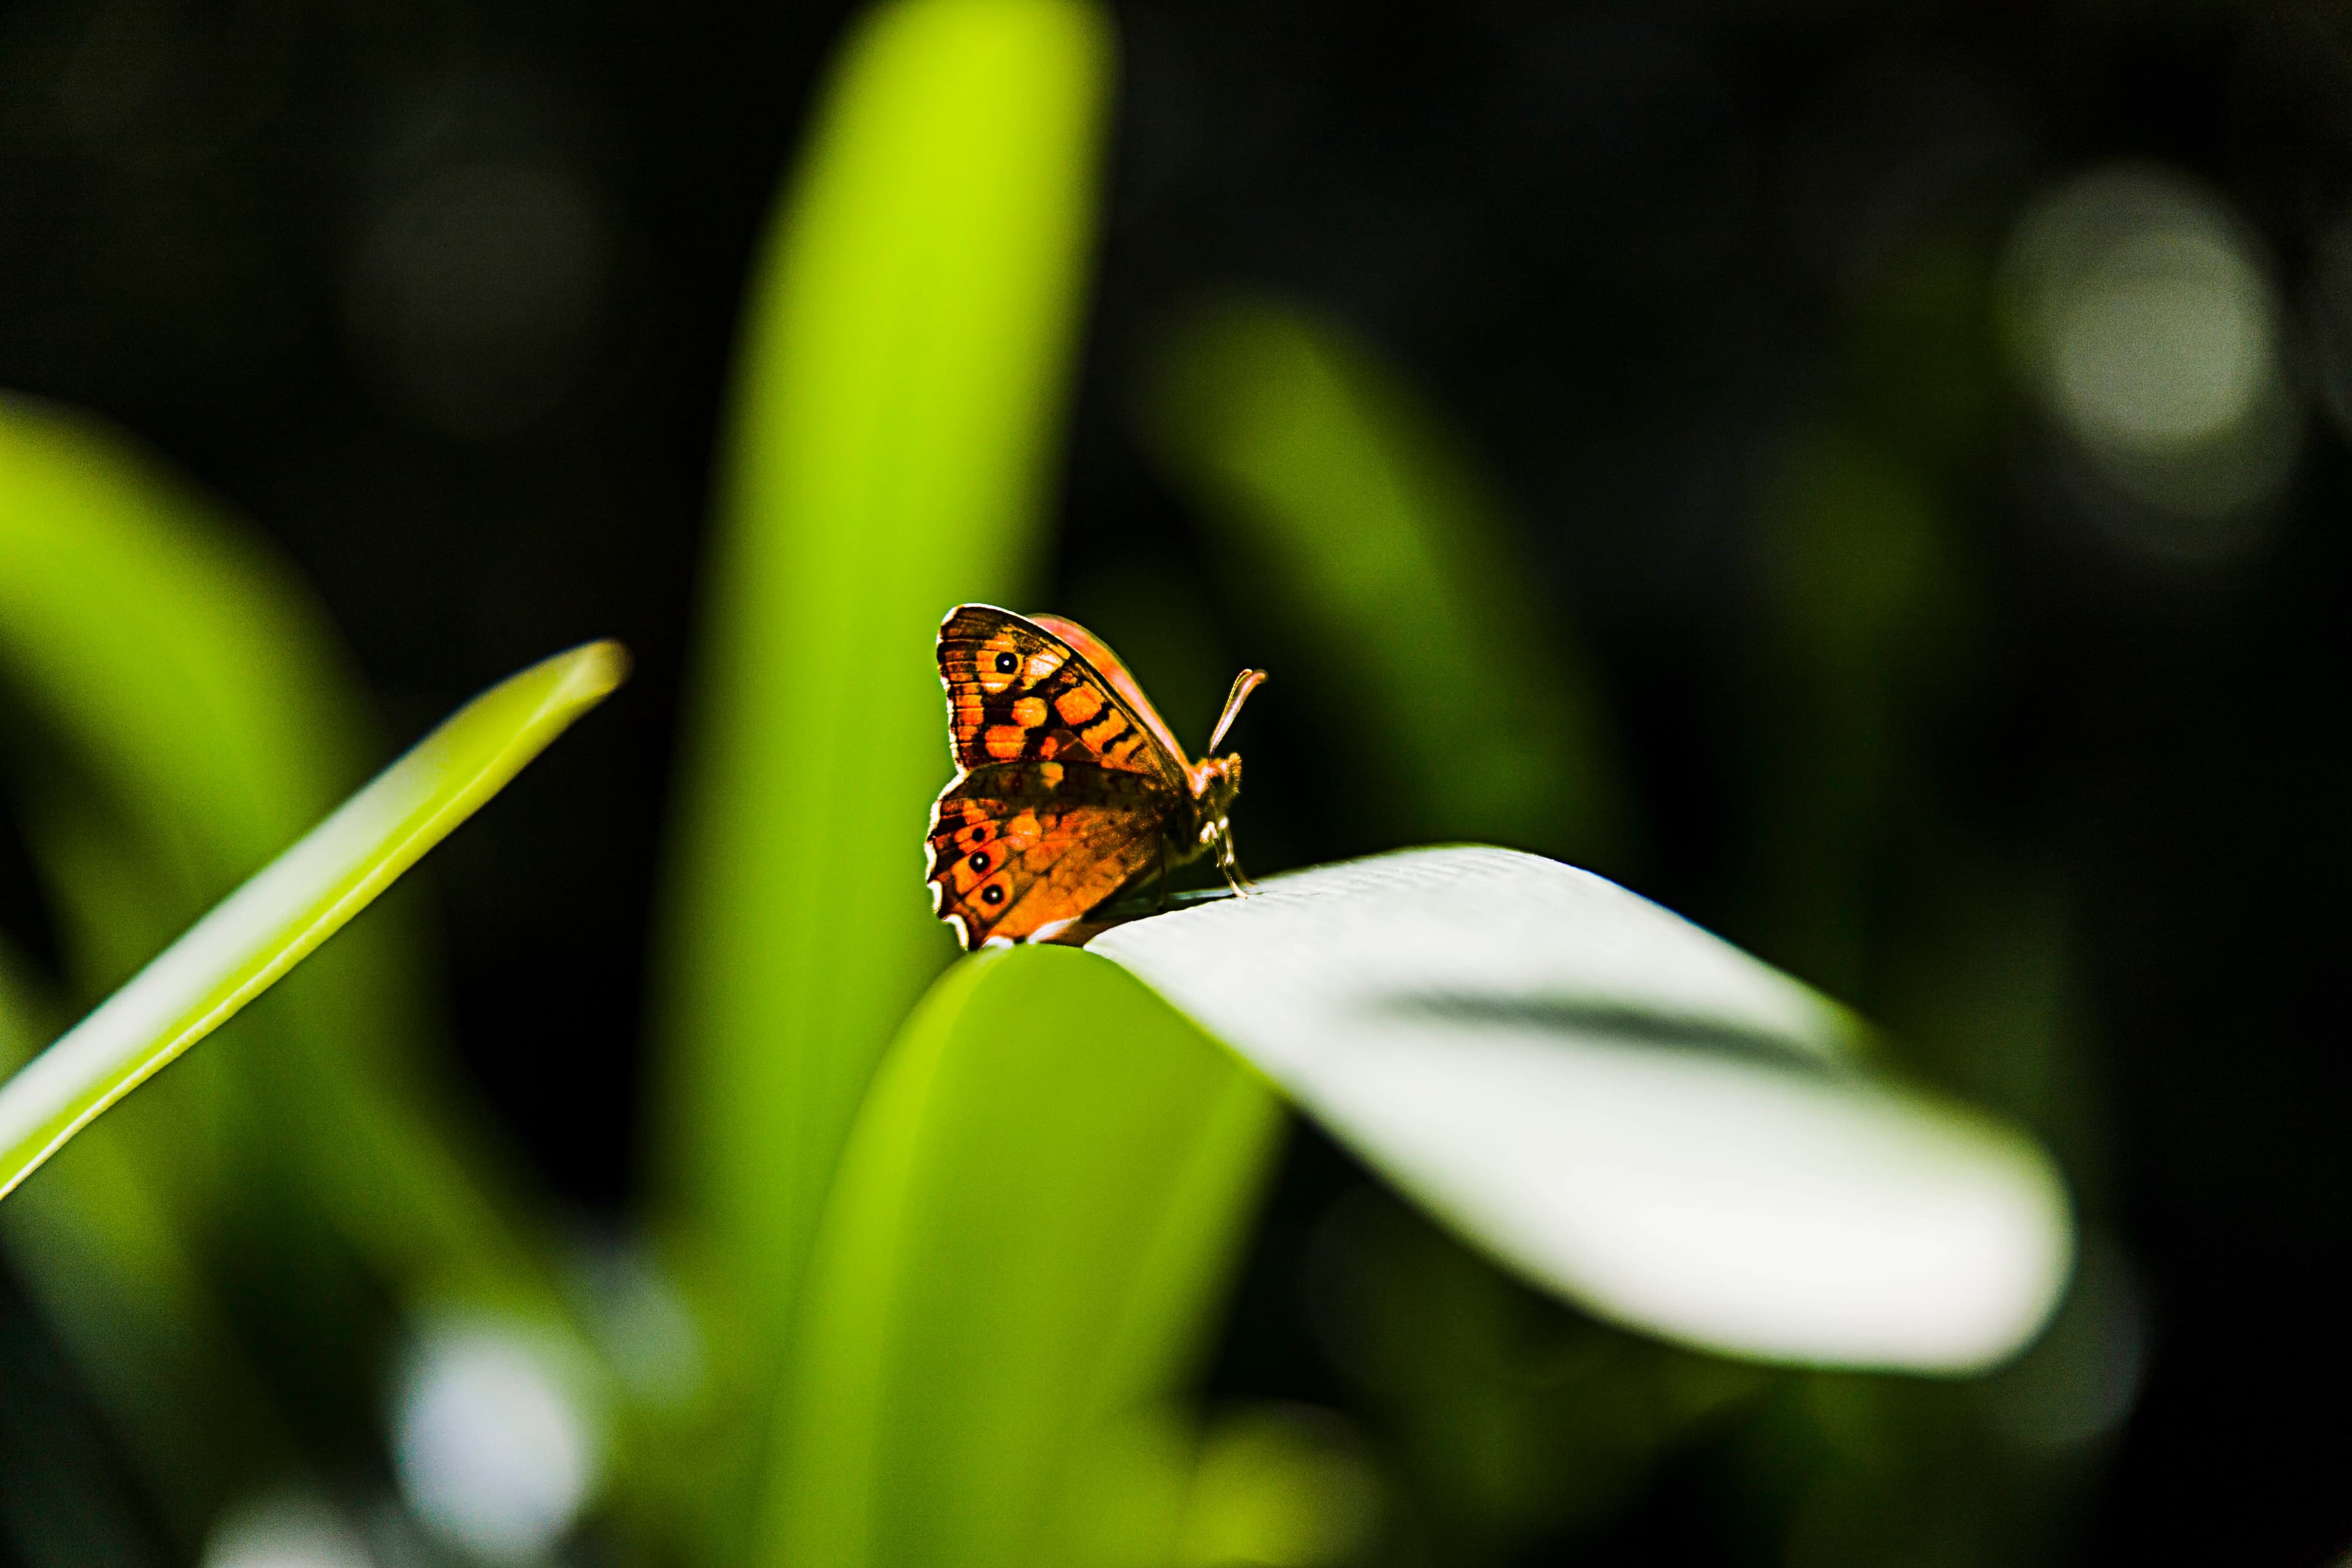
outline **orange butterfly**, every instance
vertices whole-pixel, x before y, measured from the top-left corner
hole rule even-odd
[[[1054,934],[1150,868],[1184,863],[1208,849],[1237,893],[1248,886],[1235,858],[1228,813],[1240,786],[1241,758],[1213,753],[1264,671],[1244,669],[1235,679],[1203,761],[1192,763],[1128,671],[1103,642],[1073,622],[1053,616],[1025,617],[992,606],[965,605],[942,622],[936,652],[948,699],[951,752],[959,773],[932,806],[928,868],[936,914],[956,929],[966,948]]]

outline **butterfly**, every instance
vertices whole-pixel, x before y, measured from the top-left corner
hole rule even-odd
[[[938,635],[937,659],[948,700],[951,754],[958,772],[932,806],[928,840],[928,870],[935,913],[956,930],[966,949],[1052,935],[1154,868],[1161,874],[1209,850],[1236,893],[1249,888],[1235,857],[1228,811],[1240,788],[1241,758],[1214,754],[1248,696],[1266,677],[1254,668],[1236,677],[1202,761],[1189,761],[1175,736],[1110,649],[1086,629],[1059,616],[1025,617],[993,606],[965,604],[948,614]]]

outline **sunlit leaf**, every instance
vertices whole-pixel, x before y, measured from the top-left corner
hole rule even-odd
[[[793,1349],[779,1483],[771,1489],[765,1560],[778,1563],[1027,1565],[1041,1563],[1092,1435],[1171,1393],[1195,1350],[1272,1150],[1279,1106],[1262,1080],[1116,965],[1069,949],[1030,947],[967,960],[936,985],[895,1044],[856,1123],[812,1263],[807,1305]]]
[[[5,1195],[80,1129],[259,994],[340,928],[499,790],[569,724],[618,685],[627,666],[618,645],[598,642],[547,659],[475,699],[225,900],[101,1005],[0,1088],[0,1195]]]
[[[1508,850],[1420,850],[1274,879],[1258,897],[1213,903],[1116,927],[1091,942],[1265,1071],[1305,1110],[1443,1220],[1528,1277],[1616,1321],[1723,1352],[1808,1363],[1961,1372],[1998,1363],[2031,1338],[2050,1312],[2072,1264],[2072,1218],[2063,1183],[2046,1155],[2018,1131],[1871,1070],[1857,1023],[1831,1002],[1671,913],[1589,873]]]
[[[940,615],[959,600],[1015,597],[1036,551],[1088,248],[1109,52],[1102,16],[1074,0],[899,0],[871,12],[852,32],[751,292],[681,792],[681,828],[663,937],[667,976],[654,1161],[675,1226],[741,1297],[740,1340],[772,1366],[833,1168],[880,1052],[954,945],[930,912],[915,856],[929,800],[950,775],[931,646]],[[726,1381],[765,1394],[764,1370]]]

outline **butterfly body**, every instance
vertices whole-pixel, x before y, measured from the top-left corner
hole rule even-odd
[[[948,698],[951,752],[959,772],[933,805],[927,848],[935,913],[956,928],[966,948],[1053,934],[1149,871],[1160,872],[1212,851],[1236,889],[1244,885],[1234,855],[1229,814],[1240,783],[1240,757],[1231,754],[1192,761],[1119,660],[1085,628],[1054,616],[1025,617],[992,606],[965,605],[950,613],[940,630],[937,658]],[[1243,672],[1209,747],[1213,753],[1244,698],[1264,679],[1261,671]]]

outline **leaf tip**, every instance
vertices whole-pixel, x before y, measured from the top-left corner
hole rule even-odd
[[[568,694],[585,703],[599,700],[626,682],[634,669],[634,658],[625,646],[614,639],[606,638],[586,643],[556,658],[573,662],[566,682]]]

